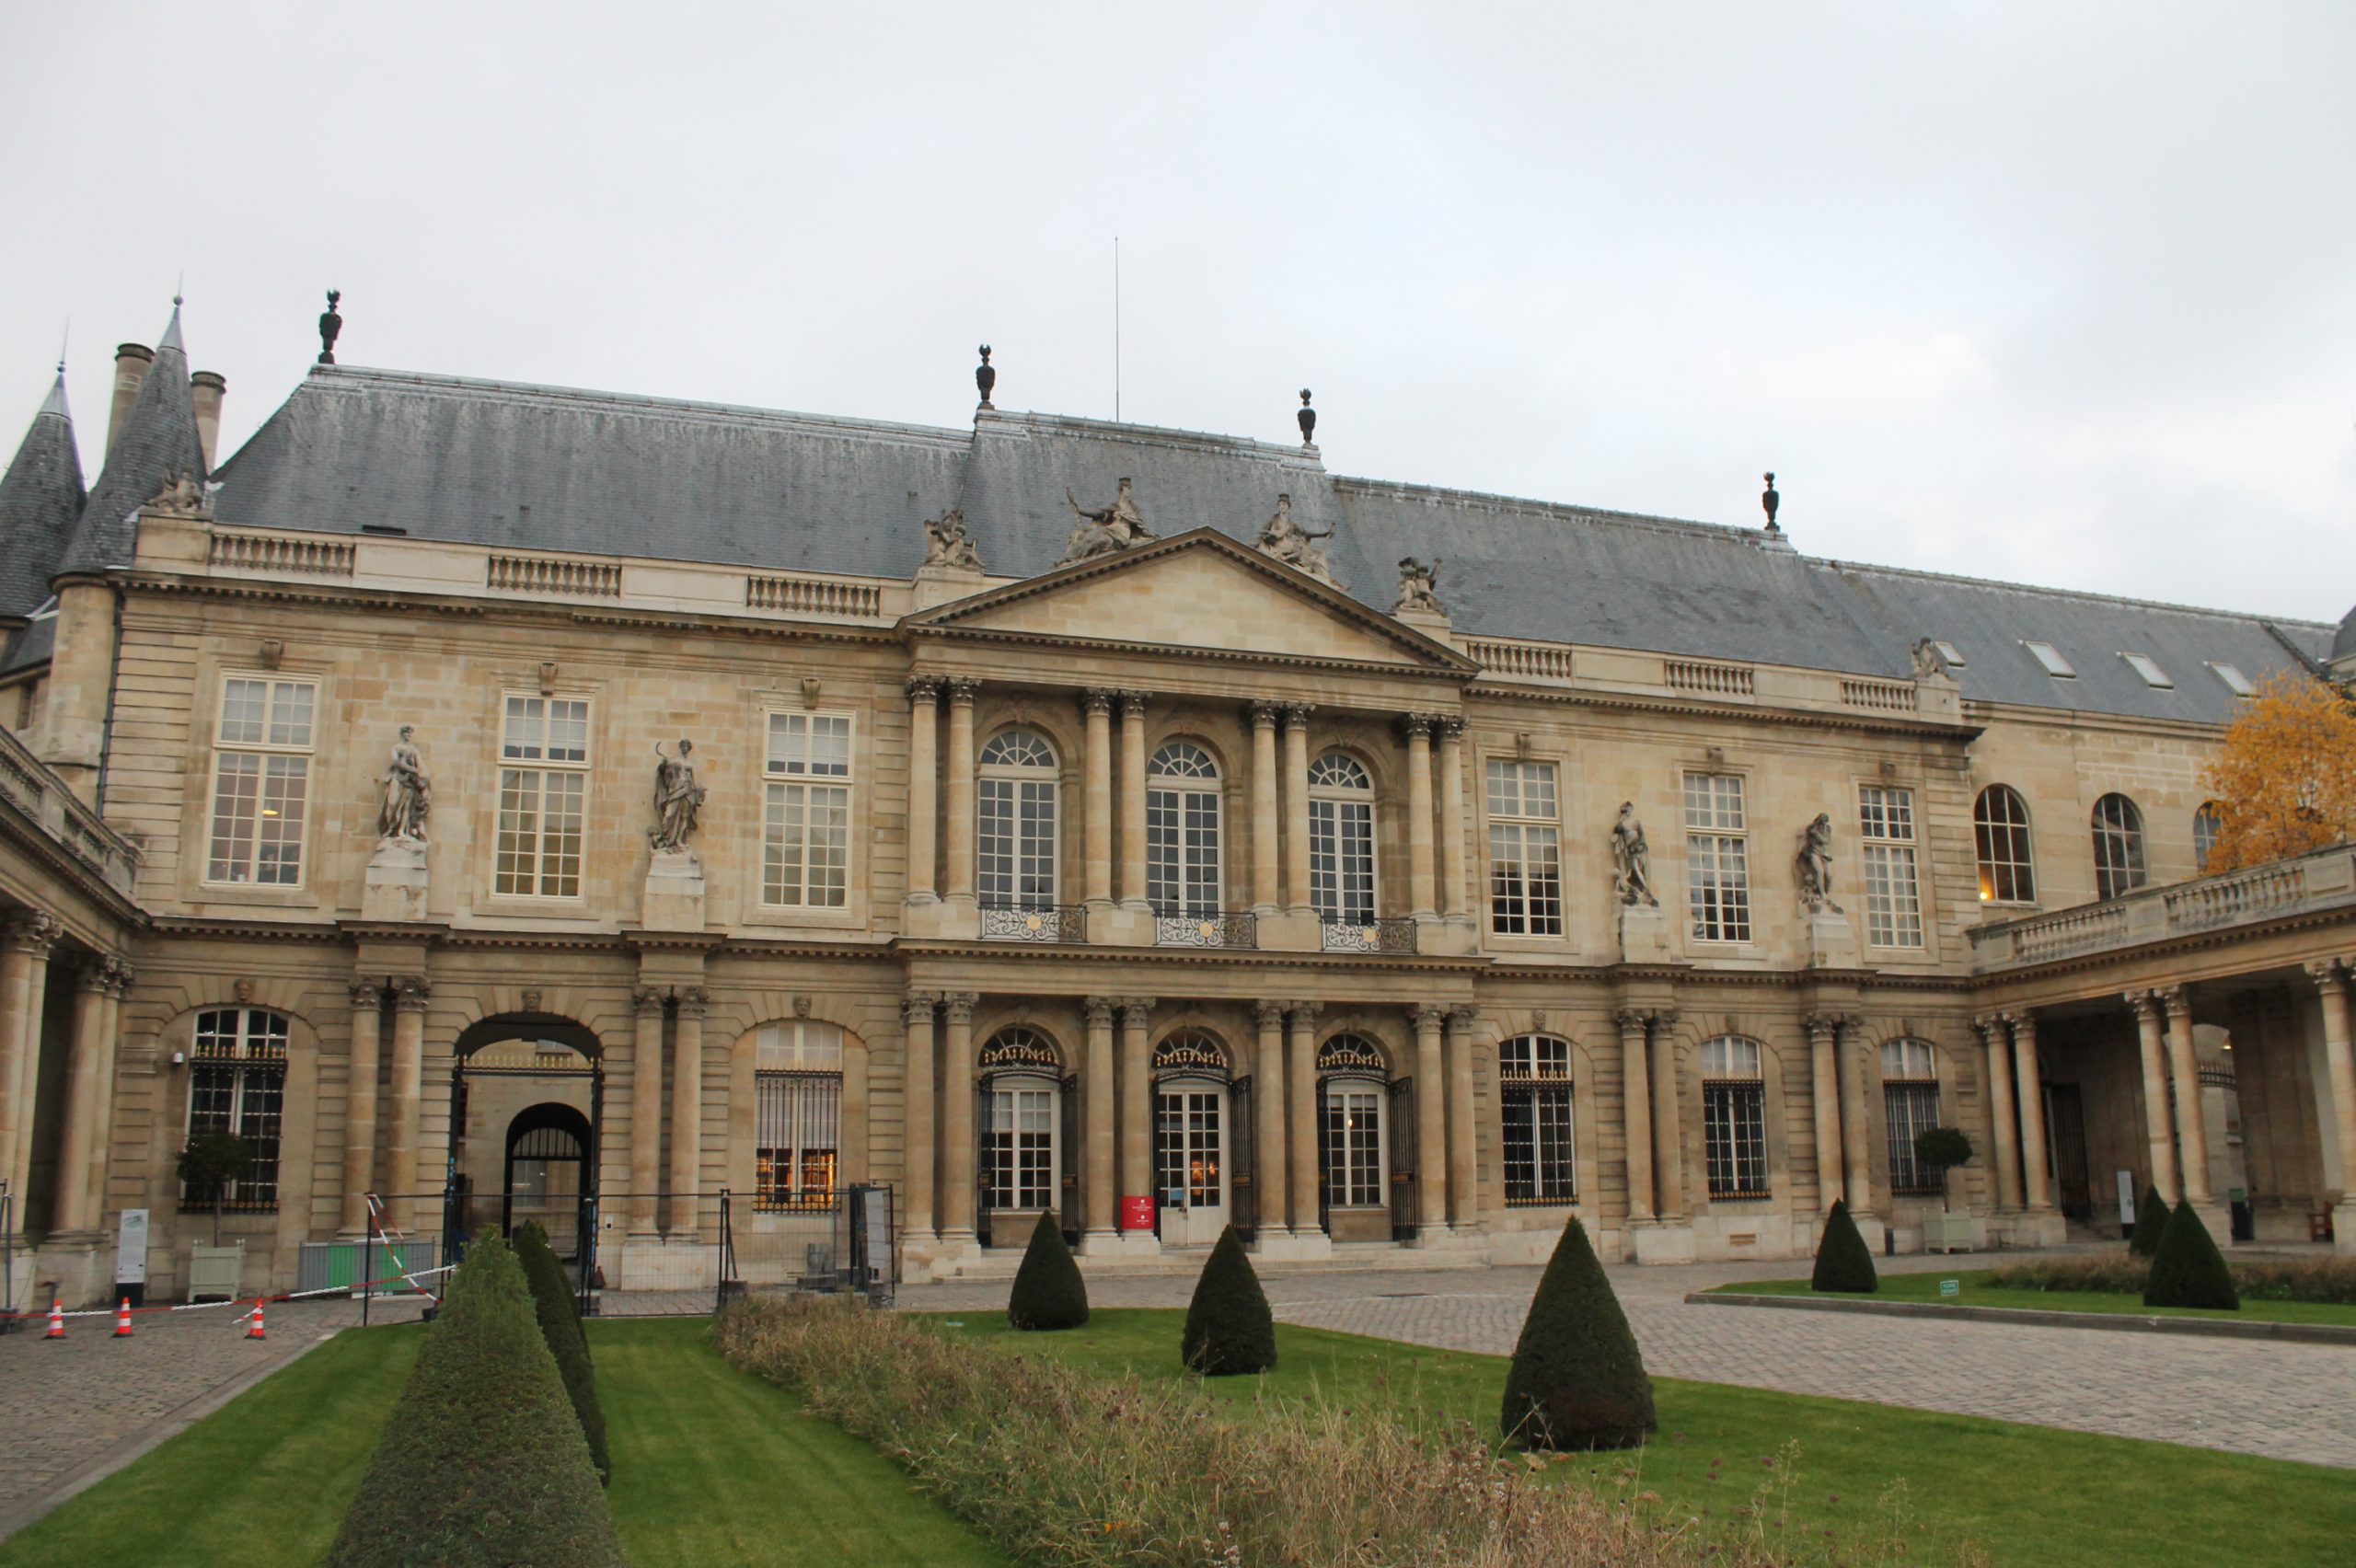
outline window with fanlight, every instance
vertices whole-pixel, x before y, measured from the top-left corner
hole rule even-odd
[[[2147,877],[2142,813],[2132,801],[2119,793],[2102,795],[2093,812],[2092,827],[2098,899],[2117,898],[2145,884]]]
[[[1199,919],[1216,917],[1221,911],[1222,802],[1218,766],[1205,749],[1188,743],[1172,743],[1159,748],[1147,768],[1148,896],[1156,915]]]
[[[1009,729],[993,737],[980,752],[977,769],[976,891],[980,904],[989,908],[1045,909],[1056,905],[1058,882],[1059,783],[1056,753],[1044,738],[1026,729]]]
[[[2032,903],[2036,897],[2029,818],[2026,802],[2017,791],[2001,783],[1985,788],[1977,798],[1974,812],[1975,846],[1981,901],[1998,903]]]
[[[2208,871],[2211,855],[2223,832],[2223,824],[2222,813],[2214,801],[2202,803],[2195,814],[2192,826],[2197,870],[2204,874]]]
[[[1311,904],[1327,921],[1372,922],[1376,917],[1375,844],[1373,827],[1374,797],[1371,778],[1363,766],[1345,753],[1331,750],[1316,759],[1310,769],[1309,790]]]

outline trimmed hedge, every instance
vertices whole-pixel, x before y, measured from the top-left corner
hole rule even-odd
[[[625,1562],[584,1437],[536,1318],[524,1275],[512,1251],[494,1235],[477,1238],[452,1282],[327,1562],[334,1568],[398,1568],[421,1562],[464,1568],[527,1563],[536,1568],[621,1568]]]
[[[2150,1258],[2156,1253],[2172,1213],[2171,1207],[2160,1194],[2155,1185],[2148,1188],[2138,1209],[2133,1233],[2129,1241],[2130,1256]]]
[[[1877,1273],[1870,1252],[1843,1200],[1837,1200],[1827,1216],[1811,1278],[1812,1289],[1822,1292],[1875,1293],[1878,1287]]]
[[[1500,1420],[1506,1438],[1527,1449],[1597,1449],[1638,1447],[1657,1428],[1652,1389],[1633,1332],[1577,1217],[1568,1221],[1534,1297],[1509,1367]]]
[[[611,1469],[604,1422],[588,1347],[579,1317],[574,1293],[538,1222],[528,1221],[515,1232],[514,1250],[532,1292],[538,1325],[555,1360],[602,1482],[610,1483]]]
[[[1226,1227],[1198,1278],[1185,1318],[1182,1346],[1184,1364],[1206,1376],[1256,1374],[1273,1369],[1276,1363],[1276,1347],[1272,1316],[1265,1293],[1232,1225]]]
[[[1052,1210],[1041,1213],[1012,1286],[1008,1311],[1010,1323],[1018,1331],[1056,1331],[1080,1327],[1088,1321],[1090,1311],[1083,1277],[1056,1223],[1056,1216]]]
[[[2161,1307],[2239,1309],[2240,1301],[2233,1279],[2221,1253],[2189,1198],[2172,1215],[2154,1258],[2142,1297],[2145,1306]]]

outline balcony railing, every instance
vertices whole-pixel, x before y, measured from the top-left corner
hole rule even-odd
[[[1052,943],[1083,943],[1086,940],[1085,910],[1079,906],[1055,905],[1031,907],[983,905],[979,911],[982,940]]]
[[[1391,955],[1413,955],[1418,951],[1416,923],[1411,918],[1381,918],[1367,920],[1327,917],[1322,924],[1322,951]]]
[[[1234,950],[1255,950],[1258,945],[1256,915],[1247,912],[1196,916],[1157,915],[1155,939],[1158,945]]]
[[[2110,901],[1985,925],[1970,932],[1977,966],[1984,972],[2043,963],[2280,917],[2356,905],[2356,851],[2343,845],[2290,859],[2177,884],[2142,889]]]

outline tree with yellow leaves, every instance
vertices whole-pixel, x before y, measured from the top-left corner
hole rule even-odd
[[[2225,733],[2221,750],[2202,775],[2223,824],[2207,859],[2206,871],[2213,873],[2294,856],[2356,837],[2356,703],[2328,683],[2286,670],[2263,683]]]

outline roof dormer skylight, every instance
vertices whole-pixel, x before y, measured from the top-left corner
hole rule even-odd
[[[2150,686],[2159,689],[2172,689],[2174,683],[2165,671],[2151,658],[2141,653],[2121,651],[2119,655]]]
[[[2028,650],[2049,674],[2060,678],[2075,678],[2077,672],[2052,643],[2039,640],[2023,640],[2023,646]]]
[[[2209,666],[2230,690],[2239,697],[2255,696],[2256,687],[2238,667],[2231,663],[2209,662]]]
[[[1965,667],[1967,662],[1955,644],[1950,640],[1934,639],[1932,645],[1946,663],[1958,668]]]

